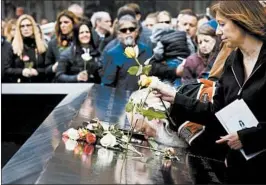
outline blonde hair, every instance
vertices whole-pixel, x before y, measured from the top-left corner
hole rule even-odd
[[[13,53],[19,56],[20,57],[22,57],[23,50],[24,48],[23,37],[20,30],[20,26],[22,21],[26,19],[28,19],[32,24],[33,33],[35,40],[38,53],[43,53],[46,51],[46,47],[45,44],[42,39],[36,23],[32,16],[25,14],[23,15],[21,15],[17,21],[16,28],[16,30],[14,38],[12,44],[13,49]]]
[[[14,19],[10,19],[6,24],[6,25],[4,29],[4,36],[5,36],[7,41],[11,42],[13,38],[12,34],[11,36],[12,26],[15,25],[16,27],[16,21],[18,20]]]

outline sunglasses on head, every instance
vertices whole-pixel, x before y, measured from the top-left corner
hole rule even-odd
[[[163,23],[170,24],[170,21],[162,21],[158,23]]]
[[[130,27],[128,28],[124,28],[120,29],[120,32],[125,33],[127,33],[128,29],[130,33],[135,31],[136,29],[136,27]]]
[[[31,24],[27,24],[23,25],[20,25],[20,28],[29,27],[33,25]]]

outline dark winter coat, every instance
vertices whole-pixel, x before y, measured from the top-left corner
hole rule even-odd
[[[264,106],[265,108],[266,101],[266,43],[264,43],[261,49],[258,59],[252,72],[248,79],[244,83],[244,73],[243,56],[239,49],[231,53],[226,62],[223,74],[219,80],[217,90],[215,94],[213,104],[209,103],[202,103],[195,99],[190,98],[181,94],[177,93],[175,99],[171,115],[181,120],[188,120],[202,124],[206,124],[207,128],[209,124],[220,124],[214,114],[238,98],[244,100],[259,122],[257,127],[248,128],[238,131],[239,139],[243,145],[243,149],[246,154],[254,153],[266,148],[266,116]],[[264,175],[266,162],[266,151],[260,154],[254,158],[246,161],[240,152],[241,151],[232,150],[228,148],[229,151],[227,156],[229,168],[228,169],[232,168],[235,173],[238,173],[240,178],[238,183],[247,183],[266,182]],[[221,135],[217,135],[218,140]]]
[[[52,70],[52,66],[59,60],[60,54],[61,53],[68,48],[69,48],[72,42],[71,40],[68,41],[68,45],[66,47],[62,47],[58,46],[57,40],[54,36],[54,38],[50,40],[48,44],[48,48],[46,54],[45,63],[46,71],[45,71],[49,82],[54,81],[55,81],[54,76],[55,78],[55,74]]]
[[[24,46],[22,56],[22,57],[27,56],[29,57],[29,62],[32,62],[33,64],[32,68],[36,69],[39,75],[30,77],[29,78],[22,76],[22,72],[25,67],[27,67],[28,62],[22,61],[24,60],[20,57],[14,54],[12,60],[9,60],[10,63],[7,64],[5,68],[5,73],[9,76],[11,77],[12,81],[13,82],[30,83],[37,83],[46,82],[45,69],[45,52],[41,54],[37,51],[35,40],[32,38],[26,38],[23,40]]]
[[[56,81],[59,82],[67,82],[69,83],[78,82],[77,77],[80,72],[85,70],[85,62],[82,58],[82,54],[85,52],[81,49],[77,50],[74,45],[73,45],[67,49],[63,52],[62,52],[58,61],[58,66],[56,76]],[[101,65],[98,61],[99,53],[91,48],[90,49],[90,54],[92,57],[91,61],[87,61],[86,67],[87,71],[89,77],[87,82],[96,83],[100,83],[99,69],[100,70],[101,69]]]

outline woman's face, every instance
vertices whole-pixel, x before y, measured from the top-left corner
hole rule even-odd
[[[81,44],[88,44],[90,42],[91,36],[90,31],[87,25],[81,25],[79,31],[79,40]]]
[[[207,35],[199,34],[197,37],[198,44],[200,52],[204,54],[208,54],[211,53],[216,43],[215,37],[214,39],[212,36]]]
[[[123,44],[127,45],[135,45],[136,42],[135,41],[137,37],[138,33],[138,31],[135,25],[130,21],[123,21],[120,26],[119,31],[118,37],[120,38]],[[128,44],[127,44],[127,40],[129,40],[128,38],[132,38],[130,40],[132,40],[132,43]]]
[[[244,43],[244,39],[245,35],[244,31],[235,24],[229,19],[225,17],[218,12],[217,11],[216,17],[217,23],[218,21],[218,26],[216,32],[216,34],[221,36],[221,40],[228,46],[226,47],[233,48],[238,47]]]
[[[59,19],[59,21],[60,29],[63,35],[64,33],[65,35],[70,33],[71,32],[73,28],[73,24],[71,20],[72,19],[67,18],[69,17],[63,16]]]
[[[20,26],[21,33],[23,37],[31,37],[33,34],[33,26],[30,20],[29,19],[25,19],[21,21]]]

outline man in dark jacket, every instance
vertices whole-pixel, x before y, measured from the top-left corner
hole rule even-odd
[[[92,35],[93,41],[95,45],[99,52],[102,52],[105,46],[114,38],[113,35],[111,26],[112,26],[111,18],[108,12],[100,11],[98,12],[96,12],[92,15],[91,20],[92,26],[93,24]]]

